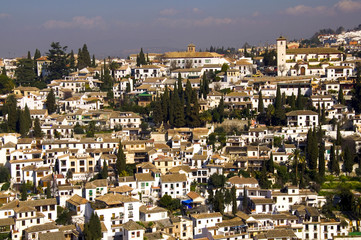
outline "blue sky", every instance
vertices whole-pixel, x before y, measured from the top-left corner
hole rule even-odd
[[[361,24],[361,0],[255,0],[251,1],[239,0],[155,0],[151,1],[147,0],[121,1],[117,0],[71,0],[54,1],[44,0],[12,0],[1,3],[0,14],[0,57],[14,57],[25,56],[29,50],[33,53],[37,47],[44,55],[52,41],[59,41],[61,45],[66,45],[77,52],[78,48],[87,43],[88,49],[98,57],[111,56],[124,56],[132,52],[137,52],[142,47],[152,52],[172,50],[183,50],[188,43],[193,42],[199,48],[205,49],[211,45],[216,46],[224,46],[241,47],[246,41],[255,45],[274,43],[276,38],[282,33],[289,39],[309,37],[316,31],[322,28],[336,28],[341,25],[349,29]]]

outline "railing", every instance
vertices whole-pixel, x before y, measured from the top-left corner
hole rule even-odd
[[[261,227],[250,227],[249,226],[248,231],[260,231],[271,230],[275,228],[272,226],[263,226]]]

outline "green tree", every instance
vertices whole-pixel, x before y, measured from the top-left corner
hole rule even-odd
[[[339,104],[345,104],[345,99],[344,98],[342,86],[340,86],[340,89],[338,93],[338,100]]]
[[[160,199],[158,203],[159,206],[167,209],[172,212],[178,209],[180,209],[181,205],[180,204],[180,200],[178,199],[174,199],[170,196],[166,194],[160,198]]]
[[[258,106],[258,111],[261,115],[264,111],[264,106],[263,102],[262,91],[259,91],[259,95]]]
[[[68,54],[66,53],[67,47],[67,46],[62,47],[59,42],[52,42],[51,44],[51,48],[47,54],[48,60],[51,62],[47,65],[46,69],[48,72],[47,79],[49,80],[60,79],[69,74],[68,58]]]
[[[102,82],[101,87],[101,91],[107,92],[111,90],[112,90],[113,85],[113,81],[111,76],[110,73],[109,69],[106,64],[105,60],[104,59],[104,64],[103,73],[101,75],[101,79],[100,79]]]
[[[104,159],[103,163],[103,167],[100,172],[99,174],[101,179],[107,179],[108,177],[108,167],[106,162]]]
[[[340,171],[339,166],[338,158],[335,154],[335,145],[332,145],[330,151],[330,156],[329,169],[332,174],[340,175],[339,174]]]
[[[231,189],[232,203],[232,214],[235,215],[236,215],[238,209],[237,204],[237,198],[236,189],[234,185],[233,185]]]
[[[52,197],[51,186],[51,182],[48,182],[47,188],[46,189],[46,193],[47,199],[53,198]]]
[[[337,130],[336,141],[336,145],[341,145],[342,141],[342,137],[340,131],[340,125],[341,124],[337,123]]]
[[[85,65],[87,67],[91,66],[91,59],[90,54],[89,52],[86,44],[84,44],[81,52],[82,54],[82,58]]]
[[[0,183],[8,182],[10,179],[10,173],[9,168],[6,167],[2,165],[0,165]]]
[[[354,163],[352,154],[349,148],[349,146],[346,146],[344,152],[344,156],[343,158],[344,162],[343,166],[344,164],[344,172],[349,173],[351,173],[353,170],[353,165]]]
[[[274,173],[274,163],[273,158],[273,154],[272,151],[269,159],[266,164],[266,166],[267,172]]]
[[[96,122],[92,121],[90,122],[89,122],[86,133],[86,137],[94,137],[95,135],[96,128],[95,123]]]
[[[244,187],[243,192],[243,198],[242,203],[243,211],[247,213],[248,211],[248,199],[246,187]]]
[[[325,158],[324,154],[325,150],[325,147],[323,143],[320,144],[319,153],[319,162],[318,166],[319,172],[319,176],[323,178],[325,174]]]
[[[185,126],[184,109],[184,104],[179,97],[179,96],[177,93],[177,88],[175,84],[174,95],[173,93],[174,100],[173,98],[174,114],[174,126],[177,127],[181,127]]]
[[[38,60],[41,56],[40,50],[38,49],[36,49],[34,55],[33,61],[34,67],[34,72],[36,76],[41,75],[38,73],[37,64],[37,58]]]
[[[158,98],[157,98],[154,103],[153,106],[153,115],[154,123],[159,126],[162,123],[163,119],[162,104],[160,99]]]
[[[316,136],[316,131],[311,129],[308,131],[307,138],[307,152],[308,166],[311,170],[315,170],[317,168],[318,150],[318,144]]]
[[[41,129],[40,122],[39,118],[37,116],[34,122],[34,126],[33,129],[34,133],[33,134],[35,138],[41,138],[43,134]]]
[[[280,88],[278,85],[277,89],[275,103],[274,107],[275,109],[273,120],[273,124],[276,125],[284,125],[286,117],[284,108],[282,104],[282,98],[280,90]]]
[[[33,85],[31,84],[35,82],[36,75],[35,74],[33,60],[31,59],[27,59],[23,58],[25,59],[21,59],[18,61],[16,71],[15,69],[16,82],[18,85],[27,86]]]
[[[298,91],[296,103],[296,107],[299,111],[300,110],[304,109],[303,102],[303,97],[301,92],[301,88],[299,85],[298,90]]]
[[[46,103],[45,103],[49,114],[51,114],[55,112],[57,108],[55,96],[53,89],[52,88],[47,96],[46,101]]]
[[[11,93],[15,86],[13,80],[6,75],[2,74],[0,76],[0,94],[4,94]]]
[[[126,157],[123,151],[123,148],[121,142],[119,142],[117,154],[116,166],[116,170],[118,175],[123,172],[126,171]]]
[[[18,120],[17,101],[15,97],[15,95],[11,94],[6,98],[5,103],[3,109],[3,114],[8,116],[6,118],[8,127],[10,131],[16,131],[16,125],[18,121]]]
[[[229,68],[229,65],[226,63],[224,63],[221,68],[221,72],[227,72]]]
[[[85,223],[84,228],[84,232],[83,232],[85,239],[90,240],[99,240],[102,238],[101,223],[99,218],[97,214],[93,212],[88,223]]]
[[[84,130],[83,127],[81,127],[79,123],[78,121],[74,127],[74,133],[77,134],[84,134]]]
[[[70,54],[69,61],[69,70],[73,72],[76,70],[75,59],[73,50],[72,49]]]
[[[137,57],[137,65],[138,67],[142,65],[146,65],[147,64],[145,56],[142,47],[139,54]]]

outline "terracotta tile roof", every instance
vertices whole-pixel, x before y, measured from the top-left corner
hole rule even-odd
[[[127,202],[138,202],[140,201],[136,199],[128,196],[122,196],[124,195],[110,193],[96,198],[97,201],[100,201],[105,203],[108,205],[115,205]]]
[[[286,116],[292,116],[307,115],[318,115],[318,113],[310,110],[295,110],[297,111],[293,111],[286,113]]]
[[[185,174],[169,174],[161,176],[161,182],[163,183],[180,182],[186,182],[187,180],[187,178]]]
[[[146,214],[150,213],[154,213],[167,212],[167,210],[163,208],[159,207],[155,206],[157,207],[148,207],[144,205],[140,207],[139,210],[141,212]]]
[[[60,240],[64,240],[66,239],[64,233],[60,231],[58,232],[53,232],[43,233],[39,233],[38,239],[41,240],[55,240],[53,239]]]
[[[212,213],[205,213],[197,214],[193,214],[190,216],[196,219],[198,219],[213,218],[222,217],[222,214],[219,212],[216,212]]]
[[[231,178],[226,182],[228,182],[232,184],[237,184],[241,185],[250,184],[258,184],[258,182],[255,178],[251,177],[252,178],[247,178],[235,176]]]
[[[35,232],[46,231],[56,229],[60,228],[59,227],[55,225],[57,224],[50,222],[52,223],[48,223],[37,225],[32,226],[25,229],[26,232],[30,233]]]
[[[144,227],[143,227],[137,223],[132,220],[128,221],[127,223],[125,223],[122,225],[124,229],[129,230],[127,231],[140,230],[144,230]]]
[[[76,194],[74,194],[71,198],[66,201],[75,206],[77,206],[88,203],[88,200]]]

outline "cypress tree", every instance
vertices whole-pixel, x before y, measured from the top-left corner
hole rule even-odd
[[[332,145],[331,148],[330,152],[330,156],[329,169],[331,173],[338,175],[339,173],[339,169],[338,158],[335,154],[335,145]]]
[[[163,119],[162,104],[160,98],[159,100],[158,96],[154,104],[154,108],[153,113],[154,122],[157,126],[158,125],[163,121]]]
[[[273,173],[274,173],[274,163],[273,158],[273,154],[272,151],[269,159],[267,162],[266,167],[268,172]]]
[[[92,213],[89,222],[84,225],[84,232],[83,232],[85,239],[94,240],[99,240],[102,238],[101,223],[99,218],[97,214]]]
[[[180,100],[184,100],[183,89],[183,87],[181,75],[182,74],[178,73],[177,85],[178,93]]]
[[[161,98],[162,98],[161,105],[162,103],[162,110],[164,124],[168,122],[170,118],[169,114],[170,106],[170,101],[169,96],[168,87],[166,84],[165,89],[165,90]]]
[[[169,110],[169,123],[172,127],[174,125],[175,115],[175,106],[174,102],[175,94],[173,93],[177,92],[176,87],[175,85],[175,90],[170,92]]]
[[[100,175],[101,179],[107,179],[108,177],[108,167],[106,162],[104,159],[103,163],[103,167],[100,172]]]
[[[27,55],[27,59],[30,60],[32,60],[30,51],[28,51]]]
[[[259,91],[259,95],[258,106],[258,111],[261,115],[264,111],[264,106],[263,102],[262,91]]]
[[[224,120],[224,101],[223,96],[222,96],[219,104],[217,108],[217,113],[218,111],[220,123],[222,123]]]
[[[196,96],[197,95],[195,91],[193,91],[193,95],[195,99],[196,100],[192,100],[192,102],[193,106],[191,107],[190,122],[190,127],[196,128],[194,127],[200,127],[201,123],[200,117],[199,114],[199,107],[198,100]]]
[[[29,130],[32,126],[32,121],[29,109],[27,105],[27,103],[24,110],[24,115],[26,123],[26,128],[28,133]]]
[[[179,96],[176,91],[177,89],[175,85],[174,95],[173,93],[174,113],[174,126],[177,127],[182,127],[185,125],[184,110],[184,103],[180,100]]]
[[[349,146],[346,146],[344,152],[344,165],[343,163],[344,167],[344,172],[349,173],[351,173],[353,170],[353,163],[354,163],[351,151],[350,152]]]
[[[91,66],[91,60],[89,52],[86,44],[84,44],[81,52],[82,54],[82,59],[84,63],[85,67],[87,67]]]
[[[57,108],[56,104],[55,95],[53,90],[52,88],[47,96],[46,101],[46,107],[47,109],[49,114],[51,114],[55,112]]]
[[[75,71],[76,68],[75,63],[75,59],[73,50],[71,50],[69,61],[69,66],[71,71]]]
[[[340,131],[340,125],[341,124],[337,123],[337,132],[336,141],[336,145],[341,145],[342,141],[342,139]]]
[[[344,98],[342,86],[340,86],[340,89],[338,93],[338,103],[341,104],[345,104],[345,99]]]
[[[43,137],[42,136],[42,132],[40,124],[40,121],[38,117],[37,116],[34,122],[34,127],[33,129],[34,133],[34,137],[39,138]]]
[[[17,101],[14,95],[12,94],[6,98],[5,103],[3,109],[3,114],[7,115],[6,119],[10,131],[16,131],[16,124],[18,120]]]
[[[28,134],[26,133],[28,133],[27,126],[28,125],[25,117],[24,111],[20,110],[19,113],[20,113],[19,116],[19,132],[23,138],[24,137]]]
[[[121,142],[119,142],[117,155],[116,166],[116,170],[118,175],[126,171],[126,157],[123,151],[123,148]]]
[[[302,110],[303,108],[303,97],[301,92],[301,88],[300,85],[298,88],[298,92],[296,104],[296,107],[298,110]]]
[[[296,103],[294,94],[293,92],[290,99],[290,103],[289,104],[291,108],[291,110],[296,110]]]
[[[91,66],[95,68],[96,67],[96,63],[95,56],[93,53]]]
[[[79,48],[78,51],[77,62],[77,66],[78,70],[83,69],[85,66],[84,60],[81,48]]]
[[[243,193],[243,199],[242,203],[243,211],[247,213],[248,211],[248,200],[247,191],[245,187],[244,186]]]
[[[319,162],[318,166],[319,172],[319,176],[323,178],[325,174],[325,157],[324,155],[325,147],[323,143],[320,144],[319,155]]]
[[[278,85],[277,90],[275,102],[275,112],[273,120],[275,126],[276,125],[283,125],[286,117],[285,115],[285,111],[282,104],[282,98],[280,90],[280,88]]]
[[[237,204],[237,200],[236,187],[233,185],[231,189],[232,205],[232,214],[235,215],[236,215],[238,209]]]

